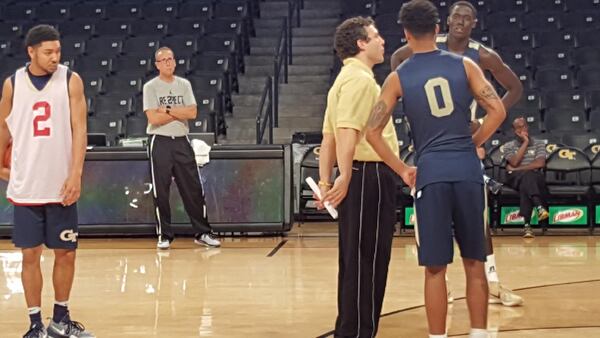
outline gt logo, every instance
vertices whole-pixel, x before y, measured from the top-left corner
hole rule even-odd
[[[74,230],[65,230],[60,233],[60,239],[65,242],[69,242],[69,241],[74,243],[77,242],[78,233],[73,231]]]
[[[550,153],[554,152],[557,149],[558,145],[556,144],[547,144],[546,149],[547,152]]]
[[[317,148],[316,146],[313,150],[313,153],[317,156],[319,156],[320,152],[320,148],[321,148],[319,145]]]
[[[559,157],[564,159],[573,160],[575,159],[576,152],[568,150],[569,149],[563,149],[559,151]]]
[[[591,149],[594,154],[597,154],[600,150],[600,145],[596,145],[598,144],[594,145],[593,145]]]

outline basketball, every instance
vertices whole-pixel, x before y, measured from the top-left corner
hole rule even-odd
[[[7,147],[4,154],[3,163],[3,167],[8,168],[12,167],[11,166],[12,147],[12,142],[10,142]]]

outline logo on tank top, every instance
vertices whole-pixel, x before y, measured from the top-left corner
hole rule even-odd
[[[182,95],[169,95],[167,96],[163,96],[159,97],[159,105],[161,106],[172,105],[170,106],[177,105],[184,105],[184,99]]]
[[[73,230],[65,230],[60,233],[60,239],[65,242],[73,242],[73,243],[77,242],[78,232],[74,232]]]

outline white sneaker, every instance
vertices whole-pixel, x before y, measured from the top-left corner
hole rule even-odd
[[[157,243],[157,248],[162,250],[166,250],[170,248],[170,241],[168,240],[161,240],[159,239]]]
[[[523,304],[523,298],[515,293],[511,290],[505,287],[498,283],[489,283],[489,289],[490,293],[489,304],[501,304],[508,307],[519,306]]]
[[[213,234],[209,233],[205,233],[198,236],[195,238],[194,243],[205,246],[210,247],[220,247],[221,243]]]

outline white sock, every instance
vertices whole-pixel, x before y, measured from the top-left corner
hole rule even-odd
[[[41,307],[32,307],[28,308],[28,314],[31,315],[38,313],[42,312],[41,311]]]
[[[447,334],[439,335],[435,335],[429,334],[429,338],[448,338]]]
[[[481,329],[471,328],[469,336],[469,338],[488,338],[488,331],[485,329]]]
[[[498,283],[499,279],[496,268],[495,255],[491,254],[492,255],[488,255],[486,260],[485,265],[486,274],[488,282],[494,282]]]
[[[54,304],[65,307],[68,307],[68,299],[67,301],[59,302],[60,301],[55,301]]]

